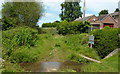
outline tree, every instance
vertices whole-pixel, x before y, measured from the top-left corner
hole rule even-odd
[[[108,14],[108,10],[101,10],[99,13],[99,17],[101,15]]]
[[[115,12],[119,12],[120,11],[119,8],[116,8]]]
[[[9,28],[10,26],[13,27],[15,25],[19,26],[24,25],[25,26],[36,27],[36,25],[39,19],[42,15],[43,11],[43,7],[41,3],[33,2],[5,2],[7,3],[3,4],[2,15],[2,22],[3,30],[5,30]],[[32,0],[34,1],[36,0]],[[10,21],[11,20],[13,21]]]
[[[72,2],[67,2],[68,0],[66,0],[65,1],[65,2],[61,4],[61,8],[62,6],[61,10],[61,14],[59,15],[62,21],[64,20],[68,21],[72,21],[76,19],[77,18],[82,17],[82,14],[80,4],[79,5],[80,1],[79,0],[73,1],[75,0],[69,0],[69,1],[71,1]]]

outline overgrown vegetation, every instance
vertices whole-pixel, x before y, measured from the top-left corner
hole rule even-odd
[[[89,48],[88,43],[89,39],[89,35],[85,33],[81,34],[71,35],[66,35],[65,38],[65,43],[68,47],[68,49],[73,50],[79,53],[79,54],[83,54],[90,57],[97,59],[99,59],[99,57],[96,52],[93,48]]]
[[[118,34],[118,29],[114,28],[106,27],[103,29],[94,30],[92,33],[95,37],[95,42],[94,47],[98,53],[101,58],[104,58],[106,56],[115,49],[118,48],[119,44],[118,46],[119,39],[118,36],[119,32]]]
[[[46,34],[54,34],[52,35],[57,34],[57,29],[55,28],[42,28],[43,33]]]
[[[19,65],[20,64],[15,64],[11,63],[8,61],[4,61],[3,64],[4,64],[2,68],[2,69],[3,74],[5,72],[24,72],[24,68],[23,70]]]
[[[82,68],[84,72],[118,72],[118,65],[119,67],[118,60],[119,60],[118,57],[118,53],[114,55],[113,56],[106,59],[101,60],[102,63],[101,64],[97,63],[93,63],[93,62],[87,64]]]
[[[58,21],[56,21],[52,23],[44,23],[43,22],[42,27],[57,27],[58,26],[60,22]]]
[[[22,50],[19,49],[20,46],[25,46],[30,47],[31,46],[35,46],[37,39],[38,39],[37,34],[37,30],[27,27],[21,27],[12,29],[4,31],[3,30],[2,37],[2,43],[4,48],[3,53],[3,57],[4,59],[8,59],[12,54],[18,51],[22,51]],[[16,61],[19,62],[23,62],[21,61]],[[23,55],[25,52],[23,51]],[[15,57],[17,57],[16,54]],[[22,49],[24,50],[26,49]],[[21,53],[20,55],[22,55]]]
[[[63,23],[62,21],[58,27],[57,26],[58,34],[66,35],[67,34],[75,34],[88,33],[88,29],[90,25],[90,23],[85,21],[86,22],[81,22],[77,21],[71,22],[63,21]]]

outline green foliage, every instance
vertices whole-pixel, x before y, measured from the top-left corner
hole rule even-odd
[[[11,72],[14,74],[13,72],[23,72],[24,71],[17,63],[13,63],[15,64],[8,62],[10,61],[4,61],[3,63],[3,67],[1,68],[3,68],[2,72],[4,73]]]
[[[118,48],[118,40],[119,42],[118,33],[118,29],[114,28],[106,27],[103,29],[99,30],[95,30],[91,33],[95,36],[95,42],[94,47],[98,53],[101,58],[103,58],[107,55],[112,51],[117,48]]]
[[[58,34],[64,34],[62,35],[71,34],[77,34],[84,33],[88,33],[88,29],[90,25],[90,23],[86,21],[87,22],[81,22],[77,21],[71,22],[63,21],[63,23],[62,21],[58,27],[57,26]]]
[[[56,21],[52,23],[44,23],[43,22],[42,27],[57,27],[59,25],[59,21]]]
[[[55,28],[42,28],[43,33],[48,34],[54,34],[52,35],[57,34],[57,29]]]
[[[90,48],[88,47],[89,35],[85,33],[81,34],[71,35],[66,35],[65,42],[66,46],[67,44],[68,49],[72,50],[78,53],[79,54],[84,54],[84,55],[92,58],[100,60],[99,59],[99,57],[96,51],[92,48]]]
[[[101,15],[108,14],[108,10],[101,10],[99,13],[99,17]]]
[[[13,52],[9,58],[10,61],[15,63],[24,62],[36,62],[38,60],[39,56],[38,52],[39,51],[35,50],[24,49],[26,48],[22,49],[24,48],[17,50]]]
[[[9,18],[3,17],[2,22],[2,30],[7,30],[11,28],[16,26],[16,19],[14,18]]]
[[[35,45],[38,37],[37,36],[37,30],[27,27],[20,27],[18,28],[11,29],[9,30],[3,31],[2,36],[2,42],[4,48],[6,48],[2,51],[4,52],[3,56],[3,58],[5,54],[6,55],[10,56],[12,52],[14,52],[16,47],[23,46],[29,46],[27,47],[34,46]]]
[[[106,59],[100,60],[103,62],[101,64],[97,63],[89,63],[82,67],[83,71],[86,72],[118,72],[119,71],[118,69],[119,63],[118,62],[119,58],[118,60],[118,54],[116,54]]]
[[[70,60],[80,63],[85,63],[89,62],[85,59],[81,57],[80,56],[73,53],[68,56],[69,60]]]
[[[66,2],[69,0],[65,0],[65,2],[61,4],[61,9],[62,7],[61,11],[62,10],[60,15],[59,15],[61,19],[61,20],[72,21],[73,21],[77,18],[82,17],[82,15],[81,8],[79,3],[81,2],[77,1],[74,1],[76,2],[72,1]]]
[[[75,70],[69,69],[64,69],[66,70],[62,70],[59,72],[77,72]]]
[[[14,23],[16,25],[21,25],[19,26],[23,25],[26,26],[35,27],[39,19],[42,15],[43,11],[43,7],[41,3],[38,3],[34,1],[36,0],[32,0],[35,2],[6,2],[3,4],[2,13],[2,20],[3,24],[2,25],[4,30],[8,29],[9,27],[13,27]]]

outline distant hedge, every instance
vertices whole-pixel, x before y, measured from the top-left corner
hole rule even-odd
[[[59,25],[59,21],[56,21],[52,23],[44,23],[43,22],[42,27],[57,27]]]
[[[77,21],[71,22],[63,21],[62,23],[61,21],[58,27],[57,26],[58,34],[64,34],[62,35],[71,34],[76,34],[87,33],[90,25],[90,23],[86,21],[85,22],[81,22]]]
[[[106,28],[102,29],[98,29],[93,31],[92,33],[95,37],[95,42],[94,47],[98,53],[101,58],[104,58],[106,56],[115,49],[119,47],[119,40],[118,35],[119,33],[117,28],[104,27]]]

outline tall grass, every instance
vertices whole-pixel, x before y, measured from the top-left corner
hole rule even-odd
[[[84,66],[82,67],[84,68],[82,68],[84,72],[118,72],[118,65],[119,67],[118,60],[118,53],[113,56],[106,59],[100,60],[103,62],[101,64],[97,63],[89,63]]]

